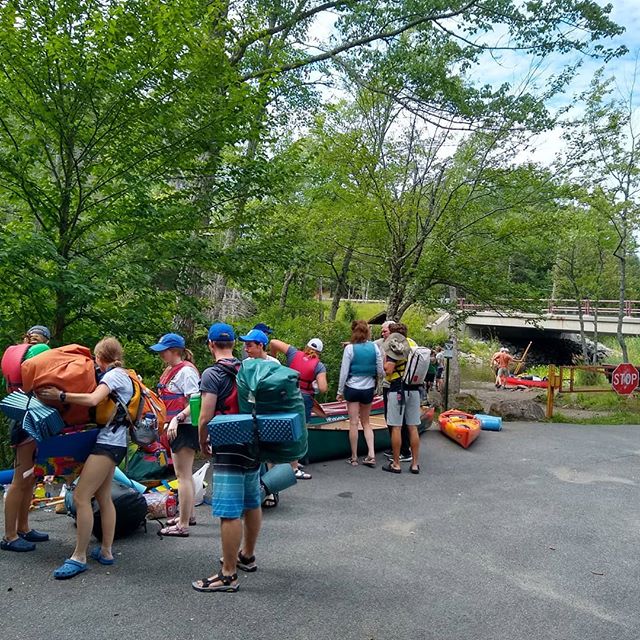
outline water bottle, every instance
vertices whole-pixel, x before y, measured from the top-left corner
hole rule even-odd
[[[53,485],[52,478],[48,476],[44,477],[45,483],[45,497],[50,499],[53,495],[54,488]]]
[[[195,393],[190,396],[189,402],[190,406],[191,422],[193,426],[198,427],[198,423],[200,414],[201,406],[201,393]]]
[[[174,518],[177,514],[177,503],[175,495],[171,491],[167,497],[165,505],[166,509],[167,518]]]

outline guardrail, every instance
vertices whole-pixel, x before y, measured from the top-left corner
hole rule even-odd
[[[461,298],[458,302],[458,307],[462,312],[485,311],[501,312],[507,315],[515,315],[525,313],[536,313],[541,315],[560,316],[578,316],[581,308],[583,315],[591,317],[598,315],[598,317],[617,317],[619,310],[619,300],[602,300],[595,302],[588,300],[583,300],[578,303],[574,300],[566,299],[522,299],[522,306],[529,311],[511,309],[506,307],[500,308],[496,305],[492,306],[468,302],[465,298]],[[640,318],[640,300],[627,300],[624,304],[624,317]]]

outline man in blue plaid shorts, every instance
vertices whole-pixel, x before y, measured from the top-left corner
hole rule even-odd
[[[236,592],[239,588],[237,569],[249,572],[257,571],[254,552],[262,520],[259,474],[259,464],[252,455],[246,444],[233,444],[216,447],[213,453],[213,515],[221,520],[220,528],[222,548],[221,569],[211,577],[201,579],[191,583],[195,590],[208,592]],[[208,437],[207,425],[216,414],[238,414],[236,374],[241,362],[232,355],[236,337],[233,328],[226,323],[215,323],[209,330],[207,343],[216,363],[203,372],[201,383],[201,411],[198,424],[201,451],[209,456],[212,452]]]

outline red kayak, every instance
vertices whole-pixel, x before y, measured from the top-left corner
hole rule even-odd
[[[511,377],[504,378],[504,384],[511,386],[521,386],[541,388],[548,388],[548,380],[531,380],[514,377],[510,376]]]

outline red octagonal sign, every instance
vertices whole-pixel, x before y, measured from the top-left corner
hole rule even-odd
[[[636,367],[629,363],[624,363],[617,366],[613,372],[612,377],[612,387],[619,395],[630,395],[638,386],[640,381],[640,377]]]

